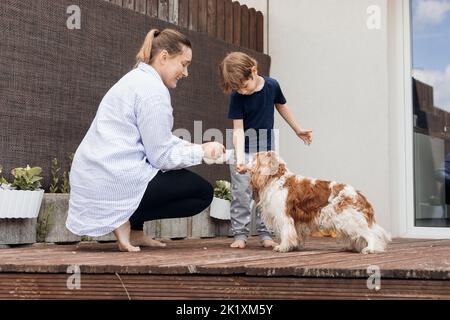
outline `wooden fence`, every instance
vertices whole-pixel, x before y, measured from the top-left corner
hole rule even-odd
[[[260,52],[264,52],[264,18],[261,12],[243,5],[236,1],[226,0],[103,0],[112,3],[171,23],[190,30],[206,33],[213,37],[226,41],[228,43],[247,48]]]

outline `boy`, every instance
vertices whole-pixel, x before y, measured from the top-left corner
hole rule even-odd
[[[254,153],[274,149],[272,134],[274,119],[274,105],[280,114],[305,144],[309,145],[312,141],[312,131],[301,128],[286,104],[286,100],[277,81],[273,78],[259,76],[257,70],[257,62],[245,53],[237,52],[232,52],[225,57],[219,67],[221,86],[224,92],[231,95],[229,106],[229,118],[233,120],[233,143],[235,151],[235,166],[230,165],[232,190],[231,217],[231,224],[234,241],[231,245],[232,248],[245,248],[249,232],[248,225],[250,221],[250,204],[252,200],[252,194],[250,184],[250,175],[246,171],[246,163],[250,162]],[[259,209],[256,213],[257,231],[264,247],[273,247],[277,245],[272,239],[270,233],[261,220]]]

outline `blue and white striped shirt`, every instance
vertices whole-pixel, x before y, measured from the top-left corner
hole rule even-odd
[[[65,225],[70,231],[78,235],[101,236],[109,233],[127,221],[137,208],[149,183],[159,170],[164,171],[192,166],[202,163],[203,153],[201,145],[193,145],[173,135],[173,111],[169,92],[154,68],[144,63],[140,63],[137,68],[126,74],[109,90],[102,100],[95,117],[86,135],[76,151],[70,173],[70,183],[71,187],[68,217]]]

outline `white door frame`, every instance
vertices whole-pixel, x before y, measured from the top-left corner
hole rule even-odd
[[[415,215],[414,214],[414,188],[413,147],[413,110],[412,106],[413,102],[412,97],[412,75],[411,25],[410,0],[401,0],[402,13],[395,15],[402,20],[403,32],[403,40],[398,45],[402,46],[403,58],[403,89],[404,94],[403,123],[399,124],[403,131],[405,157],[404,155],[404,170],[405,188],[403,196],[400,196],[400,200],[404,204],[395,207],[400,209],[399,216],[400,219],[392,222],[396,227],[398,235],[413,238],[450,238],[450,228],[418,227],[414,226]],[[397,177],[401,178],[402,174]]]

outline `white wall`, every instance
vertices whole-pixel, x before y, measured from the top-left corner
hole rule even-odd
[[[280,153],[294,172],[307,176],[348,183],[363,191],[374,205],[378,222],[388,229],[392,229],[389,208],[389,124],[387,39],[387,0],[268,0],[268,53],[272,58],[271,75],[279,81],[290,106],[302,126],[314,130],[314,142],[309,148],[301,142],[278,115],[275,125],[280,128]],[[381,28],[372,30],[367,29],[367,8],[371,5],[377,5],[381,10]]]
[[[398,236],[408,236],[407,231],[407,217],[414,217],[413,185],[412,176],[412,119],[408,119],[407,113],[412,118],[411,114],[412,96],[408,94],[406,88],[411,86],[411,78],[405,76],[407,67],[410,62],[409,55],[409,50],[406,45],[404,30],[407,29],[404,12],[408,12],[408,8],[404,8],[404,4],[409,0],[395,0],[388,2],[388,53],[389,87],[389,136],[390,150],[389,165],[390,191],[392,195],[389,203],[393,233]]]

